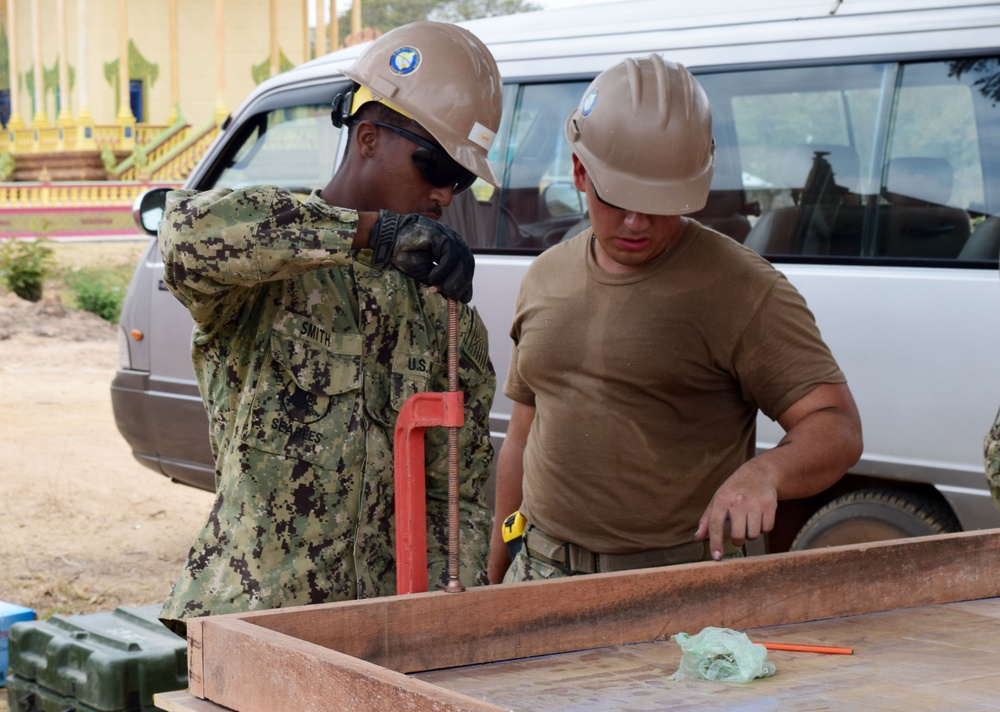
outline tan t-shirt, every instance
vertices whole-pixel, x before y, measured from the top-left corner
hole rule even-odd
[[[700,516],[722,481],[754,454],[757,409],[773,419],[821,383],[845,381],[800,293],[774,267],[749,249],[692,221],[677,245],[645,268],[630,274],[607,274],[592,259],[589,231],[548,250],[535,260],[521,284],[511,334],[515,344],[504,393],[513,400],[537,407],[525,451],[522,512],[546,533],[602,553],[625,553],[692,542]]]

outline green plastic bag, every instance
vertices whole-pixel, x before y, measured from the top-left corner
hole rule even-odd
[[[767,651],[763,645],[752,643],[745,633],[723,628],[707,627],[693,637],[683,632],[672,636],[671,640],[679,645],[683,653],[679,668],[669,679],[699,678],[716,681],[745,683],[759,677],[767,677],[775,674],[776,668],[767,658]]]

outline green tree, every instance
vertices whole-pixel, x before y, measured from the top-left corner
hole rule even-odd
[[[527,0],[367,0],[362,5],[362,26],[373,28],[383,33],[410,22],[427,19],[454,22],[538,10],[542,7]],[[349,9],[339,17],[339,27],[342,42],[350,30],[351,14]]]
[[[969,74],[975,78],[971,85],[977,88],[984,97],[992,101],[994,105],[1000,100],[1000,60],[994,59],[978,59],[974,60],[957,60],[950,63],[949,75],[961,80],[964,74]]]
[[[362,26],[376,29],[383,33],[400,26],[415,21],[427,19],[431,12],[444,3],[442,0],[368,0],[362,3]],[[350,29],[350,10],[341,17],[340,25],[345,31]]]
[[[540,10],[542,6],[527,0],[448,0],[440,5],[432,14],[430,19],[442,21],[454,22]]]

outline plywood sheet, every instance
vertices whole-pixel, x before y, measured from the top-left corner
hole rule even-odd
[[[777,665],[777,675],[745,684],[718,683],[700,680],[667,680],[678,668],[682,652],[674,642],[662,641],[414,674],[419,679],[496,704],[504,709],[549,712],[614,709],[619,711],[768,709],[793,710],[996,710],[1000,693],[1000,598],[965,604],[949,604],[746,631],[753,640],[853,647],[853,656],[770,651],[767,658]]]
[[[681,653],[674,643],[661,641],[413,674],[421,681],[474,698],[503,710],[551,712],[613,709],[628,712],[663,710],[867,710],[940,710],[977,712],[996,709],[1000,686],[1000,599],[990,599],[750,630],[751,639],[853,647],[855,655],[847,656],[771,651],[768,657],[778,668],[776,676],[742,685],[692,680],[667,681],[679,664]],[[156,695],[156,706],[168,712],[224,712],[229,709],[182,692]]]

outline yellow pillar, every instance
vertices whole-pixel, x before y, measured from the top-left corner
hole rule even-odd
[[[17,42],[16,0],[7,0],[6,4],[7,14],[7,26],[9,61],[10,101],[11,113],[6,128],[11,132],[24,128],[24,123],[19,114],[20,98],[18,91],[18,65]],[[13,133],[10,142],[12,153],[14,149]]]
[[[168,125],[172,125],[180,119],[179,98],[179,40],[177,0],[170,0],[168,9],[169,17],[169,44],[170,66],[170,95],[171,107],[167,121]]]
[[[358,39],[355,41],[360,41],[361,25],[361,0],[353,0],[352,6],[351,25],[351,33]]]
[[[269,0],[270,30],[270,67],[269,76],[276,76],[280,71],[280,50],[278,28],[278,15],[277,0]]]
[[[330,14],[329,35],[329,42],[328,44],[330,52],[336,51],[339,47],[339,19],[337,13],[337,5],[336,0],[330,0],[329,5]]]
[[[68,142],[71,148],[74,143],[75,135],[70,138],[69,143],[66,135],[73,123],[72,115],[69,108],[70,98],[68,75],[68,47],[66,23],[66,9],[65,0],[57,0],[56,18],[59,49],[59,68],[58,75],[59,97],[59,109],[56,120],[56,124],[59,129],[59,150],[65,149]]]
[[[119,108],[116,122],[121,128],[120,142],[118,148],[122,150],[131,151],[135,146],[135,129],[136,119],[131,110],[130,103],[128,39],[127,0],[119,0],[118,20],[119,28]]]
[[[40,13],[39,0],[32,0],[32,25],[34,60],[34,92],[35,110],[32,120],[32,129],[44,128],[48,127],[48,119],[45,110],[44,82],[42,58]],[[36,143],[38,138],[36,135]]]
[[[89,109],[87,45],[88,39],[87,8],[86,0],[76,0],[77,8],[77,45],[78,53],[76,82],[77,86],[77,140],[76,145],[78,150],[96,150],[94,120]]]
[[[315,8],[316,22],[314,35],[315,41],[315,56],[319,57],[326,54],[326,40],[325,5],[324,0],[315,0]]]
[[[225,101],[225,23],[224,0],[215,0],[216,28],[217,68],[217,101],[214,116],[216,124],[221,125],[229,114]]]
[[[302,21],[303,41],[303,62],[308,62],[311,58],[311,47],[308,17],[308,0],[301,0]]]

